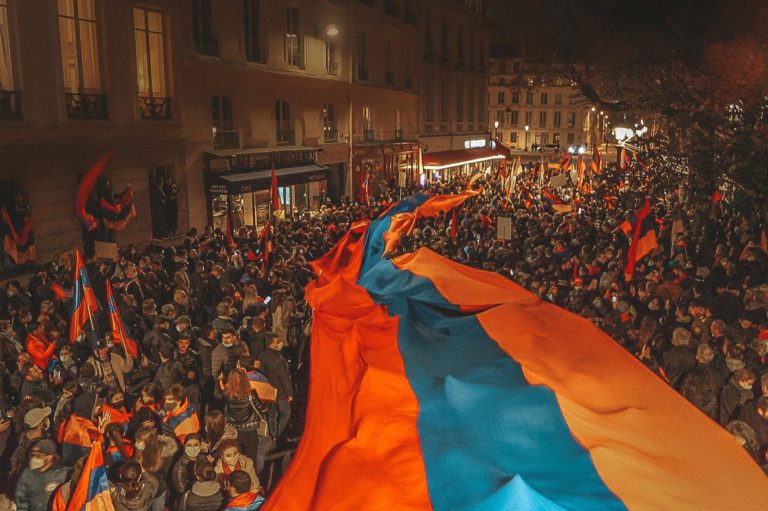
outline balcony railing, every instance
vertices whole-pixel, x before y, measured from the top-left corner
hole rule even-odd
[[[363,65],[358,65],[357,70],[358,79],[361,81],[369,81],[370,77],[370,72],[369,68]]]
[[[171,114],[172,98],[166,97],[145,96],[141,95],[138,98],[141,115],[142,119],[152,119],[156,120],[161,119],[171,119]]]
[[[279,145],[294,145],[295,141],[295,132],[292,130],[277,130],[276,133],[276,143]]]
[[[338,131],[337,129],[327,128],[328,127],[324,128],[324,142],[327,143],[337,142],[338,140]]]
[[[390,86],[394,86],[395,82],[395,78],[394,73],[390,72],[385,72],[385,83]]]
[[[364,130],[363,133],[363,141],[366,142],[371,142],[375,141],[375,131],[373,130]]]
[[[0,118],[5,119],[19,119],[23,117],[22,112],[22,103],[21,99],[22,93],[19,91],[0,91]]]
[[[258,47],[251,47],[247,46],[245,52],[246,57],[249,62],[262,63],[266,63],[268,52],[266,48]]]
[[[218,47],[218,41],[216,38],[204,36],[198,36],[194,38],[195,53],[199,55],[217,57],[219,56]]]
[[[218,131],[218,129],[214,135],[214,149],[235,149],[240,147],[239,135],[239,131]]]
[[[385,3],[385,9],[384,9],[386,14],[395,17],[399,17],[399,8],[397,4],[391,0],[387,0]]]
[[[398,141],[402,141],[403,139],[403,130],[399,129],[394,131],[394,140]]]
[[[99,94],[75,93],[65,93],[66,109],[68,117],[73,118],[107,118],[107,96]]]

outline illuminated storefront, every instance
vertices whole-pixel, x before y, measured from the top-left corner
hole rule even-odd
[[[231,230],[243,225],[262,227],[269,221],[271,176],[273,167],[277,176],[278,190],[286,217],[303,212],[319,210],[326,198],[330,168],[317,163],[317,149],[308,147],[287,147],[283,148],[264,148],[212,151],[204,154],[204,177],[209,224],[216,228],[227,229],[227,211],[231,212],[229,218]]]

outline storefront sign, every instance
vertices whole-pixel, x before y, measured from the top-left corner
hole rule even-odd
[[[268,191],[255,192],[254,196],[256,215],[256,222],[258,226],[263,226],[267,224],[269,220],[270,202],[270,195]]]
[[[465,140],[464,145],[465,149],[477,148],[481,148],[486,147],[487,141],[484,139],[468,139],[470,140]]]
[[[406,172],[401,170],[398,174],[398,184],[400,188],[402,188],[406,187],[407,181],[407,174]]]

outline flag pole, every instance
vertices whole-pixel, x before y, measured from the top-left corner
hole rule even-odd
[[[111,280],[107,278],[106,284],[108,287],[108,300],[112,306],[109,308],[114,310],[114,315],[120,316],[114,299],[114,295],[112,289]],[[127,348],[123,328],[118,328],[123,350],[127,360],[128,355]],[[110,314],[112,313],[110,309]]]
[[[89,320],[91,326],[93,342],[92,342],[98,364],[101,371],[102,377],[104,373],[103,370],[103,365],[100,353],[99,354],[97,343],[97,335],[92,313],[89,305],[86,300],[85,306],[88,312]],[[85,288],[81,281],[80,284],[83,288],[83,297],[85,294]],[[84,265],[83,267],[83,271],[87,271]]]

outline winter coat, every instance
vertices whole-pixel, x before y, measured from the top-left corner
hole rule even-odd
[[[186,454],[182,454],[180,458],[176,461],[171,470],[171,486],[176,493],[181,494],[190,489],[191,484],[194,480],[194,474],[193,472],[195,464],[198,460],[204,457],[205,455],[201,453],[196,459],[190,459]]]
[[[261,353],[259,360],[261,364],[260,370],[277,390],[277,400],[286,400],[293,396],[293,388],[288,364],[278,351],[268,348]]]
[[[155,475],[147,471],[143,471],[140,482],[138,496],[133,499],[128,499],[122,486],[110,483],[110,495],[116,511],[149,511],[153,500],[157,494],[159,482]]]
[[[45,472],[34,470],[27,468],[23,471],[16,486],[16,492],[14,500],[17,506],[17,511],[46,511],[49,507],[49,503],[52,495],[59,485],[63,484],[69,478],[69,469],[59,465],[55,465]]]
[[[746,403],[754,398],[752,389],[743,389],[736,381],[736,375],[734,375],[723,389],[720,396],[720,403],[719,420],[721,424],[725,425],[736,417],[741,407]]]
[[[709,363],[704,364],[698,364],[690,369],[683,377],[679,388],[682,395],[684,397],[704,413],[714,420],[718,420],[718,396],[720,389],[720,376],[717,370]]]
[[[224,498],[219,483],[215,481],[197,481],[192,485],[192,489],[186,492],[179,501],[178,511],[220,511],[224,502]]]
[[[153,381],[156,384],[163,389],[168,389],[174,384],[183,383],[184,373],[183,367],[179,361],[175,360],[170,360],[161,364],[158,368]]]
[[[220,457],[216,463],[214,469],[217,474],[224,475],[228,475],[228,473],[236,469],[248,473],[251,479],[251,491],[256,492],[261,486],[259,479],[255,471],[253,461],[243,454],[239,454],[238,459],[234,468],[228,467],[224,467],[223,461]]]
[[[671,385],[676,388],[679,388],[680,381],[684,373],[696,364],[695,354],[692,348],[688,346],[675,346],[663,353],[662,358],[661,365],[666,373]]]
[[[108,356],[113,372],[121,390],[125,392],[126,388],[125,386],[126,374],[132,370],[134,366],[132,357],[128,356],[124,357],[116,353],[109,353]],[[100,378],[102,374],[101,364],[91,355],[86,362],[95,368],[97,378]]]

